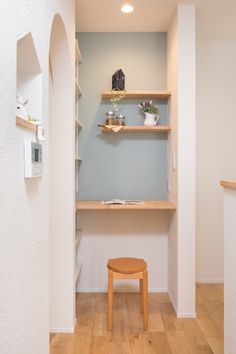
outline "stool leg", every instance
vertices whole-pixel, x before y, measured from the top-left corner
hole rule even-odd
[[[144,330],[147,330],[148,328],[148,272],[149,271],[145,270],[143,272],[143,316],[144,326]]]
[[[140,313],[143,314],[143,279],[140,279]]]
[[[112,318],[113,312],[112,314],[113,308],[112,310],[113,304],[113,272],[112,270],[108,270],[108,331],[111,331],[112,329]]]

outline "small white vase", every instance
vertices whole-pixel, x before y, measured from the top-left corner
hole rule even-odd
[[[145,116],[144,123],[145,126],[155,126],[157,123],[159,119],[159,115],[157,115],[150,113],[145,112]]]

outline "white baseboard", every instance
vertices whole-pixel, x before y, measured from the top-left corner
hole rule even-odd
[[[74,328],[73,326],[71,327],[54,327],[50,329],[50,333],[74,333]]]
[[[198,284],[220,284],[224,283],[224,279],[200,279],[202,278],[196,280],[197,285]]]
[[[107,293],[107,288],[81,288],[77,289],[77,292],[86,293]],[[167,288],[149,288],[149,293],[167,293]],[[139,292],[139,289],[132,289],[132,290],[129,288],[123,288],[118,290],[119,293],[130,293]],[[115,291],[116,293],[116,288]]]
[[[75,327],[54,327],[50,329],[50,333],[73,333],[75,332],[76,322],[77,324],[77,320],[75,317],[74,326]]]
[[[196,312],[192,313],[182,313],[177,311],[176,306],[169,292],[168,294],[169,296],[177,318],[196,318]]]
[[[177,318],[196,318],[196,312],[192,313],[182,313],[178,312],[177,314]]]

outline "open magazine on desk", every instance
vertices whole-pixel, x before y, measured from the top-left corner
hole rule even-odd
[[[137,205],[144,204],[144,201],[142,200],[131,200],[133,199],[125,200],[116,199],[112,199],[110,200],[102,201],[102,204],[107,205],[112,205],[116,204],[121,205]]]

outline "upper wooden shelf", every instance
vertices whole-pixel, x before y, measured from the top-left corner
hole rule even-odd
[[[76,62],[80,62],[82,61],[82,57],[78,44],[77,40],[75,38],[75,60]]]
[[[171,127],[169,126],[155,125],[157,126],[122,126],[120,130],[117,132],[124,132],[122,131],[129,132],[167,132],[171,130]],[[102,131],[110,133],[111,132],[116,132],[112,130],[112,126],[110,127],[111,126],[105,127],[107,126],[98,125],[98,127],[100,127]],[[114,128],[117,128],[117,126],[114,126]]]
[[[110,205],[102,204],[102,201],[98,200],[81,200],[77,201],[76,206],[77,211],[86,210],[174,210],[176,209],[175,205],[171,202],[166,200],[148,200],[144,201],[144,204],[140,204],[136,205],[128,204],[124,205],[116,204]]]
[[[171,96],[171,92],[169,91],[125,91],[125,98],[141,98],[139,99],[146,98],[146,99],[149,98],[166,99],[170,97]],[[101,93],[101,97],[104,99],[110,99],[115,96],[119,96],[124,91],[104,91]]]
[[[35,133],[36,133],[37,128],[36,124],[32,123],[31,122],[21,118],[17,116],[16,117],[16,125],[20,126],[21,127],[29,130]]]

